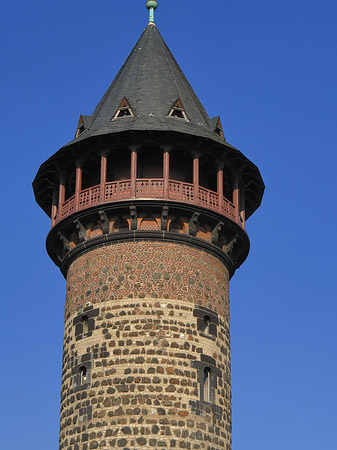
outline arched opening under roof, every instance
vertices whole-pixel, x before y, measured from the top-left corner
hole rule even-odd
[[[159,146],[152,146],[148,145],[146,146],[142,146],[138,153],[138,170],[137,178],[151,178],[149,179],[158,178],[163,178],[163,152]]]
[[[199,180],[201,186],[212,191],[217,192],[217,171],[218,171],[217,167],[216,162],[211,159],[208,155],[203,154],[200,159],[200,171]]]
[[[180,148],[173,148],[170,153],[170,180],[181,181],[187,183],[193,183],[193,160],[192,155],[188,152]]]
[[[233,202],[233,183],[234,183],[232,171],[228,168],[224,167],[223,185],[223,189],[224,197],[230,201]]]
[[[130,164],[131,159],[129,147],[121,147],[116,149],[111,153],[107,156],[107,182],[117,181],[124,180],[130,180]]]
[[[97,154],[93,155],[84,162],[82,168],[82,190],[94,186],[99,185],[100,181],[100,156]]]
[[[67,174],[65,178],[66,182],[65,191],[65,200],[66,200],[73,196],[75,192],[76,169],[75,167],[76,166],[70,166],[72,167],[68,169]]]

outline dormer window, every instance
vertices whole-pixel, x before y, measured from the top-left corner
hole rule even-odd
[[[128,117],[134,117],[134,113],[133,113],[132,109],[129,104],[125,97],[124,97],[121,103],[112,120]]]
[[[215,134],[220,137],[220,138],[224,140],[224,135],[221,122],[219,117],[215,130]]]
[[[186,120],[187,121],[189,120],[182,104],[181,100],[178,97],[178,99],[173,106],[168,116],[169,117],[174,117],[180,119]]]
[[[85,126],[82,118],[80,118],[77,129],[75,137],[77,138],[79,136],[85,131],[86,131],[86,127]]]

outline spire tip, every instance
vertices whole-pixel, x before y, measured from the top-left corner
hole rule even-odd
[[[146,2],[146,6],[149,11],[149,23],[154,23],[154,12],[157,8],[158,7],[158,3],[157,0],[147,0]]]

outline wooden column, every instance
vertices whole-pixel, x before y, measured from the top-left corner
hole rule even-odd
[[[194,200],[198,205],[199,201],[199,154],[195,154],[193,161],[193,178],[194,196]]]
[[[106,177],[107,179],[107,158],[105,154],[102,154],[101,157],[100,176],[100,201],[103,202],[105,201]]]
[[[170,147],[168,146],[164,146],[163,149],[163,197],[167,199],[169,198],[169,179],[170,173],[169,169],[170,159],[170,155],[169,150],[170,152]]]
[[[137,146],[132,146],[131,149],[131,174],[130,176],[131,180],[131,184],[130,188],[131,190],[130,195],[131,193],[131,198],[136,198],[136,189],[137,169],[137,156],[138,150]]]
[[[220,166],[217,173],[217,191],[219,198],[219,208],[220,212],[222,212],[223,202],[223,166]]]
[[[236,217],[237,222],[239,222],[239,174],[237,173],[234,174],[233,193],[233,203],[235,207]]]
[[[59,186],[59,190],[58,209],[58,215],[59,221],[62,217],[62,213],[63,205],[65,201],[65,179],[63,174],[60,175]]]
[[[75,191],[75,201],[74,208],[76,212],[79,208],[80,204],[80,194],[82,187],[82,169],[79,163],[77,163],[76,166],[76,172]]]
[[[55,184],[53,188],[52,202],[51,213],[51,226],[53,227],[55,224],[57,214],[58,210],[58,196],[57,185]]]
[[[240,217],[242,226],[245,230],[246,213],[245,208],[245,191],[243,187],[241,187],[240,194]]]

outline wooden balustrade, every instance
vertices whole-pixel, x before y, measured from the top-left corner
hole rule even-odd
[[[238,213],[233,203],[224,197],[220,203],[219,194],[200,186],[198,188],[198,197],[195,196],[194,184],[186,183],[179,181],[169,180],[169,190],[167,200],[178,201],[204,207],[204,208],[216,211],[238,223]],[[101,204],[121,201],[131,199],[131,180],[119,180],[121,181],[106,182],[104,188],[106,192],[101,193],[102,185],[95,186],[82,190],[79,194],[79,201],[78,209],[81,210]],[[164,179],[136,179],[135,198],[140,199],[156,198],[164,199]],[[75,195],[63,202],[61,210],[61,214],[57,213],[55,224],[75,212]]]

